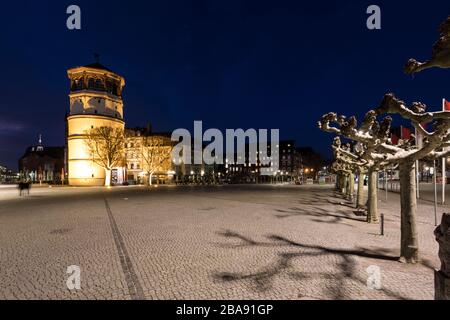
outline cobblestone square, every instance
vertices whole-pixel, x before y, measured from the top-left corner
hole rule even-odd
[[[0,299],[276,299],[434,299],[433,270],[438,267],[437,246],[433,237],[434,221],[432,202],[419,201],[418,219],[422,262],[416,266],[397,263],[400,242],[399,199],[397,194],[389,193],[388,203],[380,193],[380,210],[386,217],[385,236],[380,236],[380,225],[368,225],[330,186],[253,186],[194,187],[162,187],[149,189],[144,187],[94,188],[33,188],[29,197],[18,198],[16,189],[0,189]],[[68,290],[66,283],[68,277],[67,266],[79,266],[81,270],[81,290]],[[381,271],[381,290],[372,290],[367,285],[369,266],[378,266]]]

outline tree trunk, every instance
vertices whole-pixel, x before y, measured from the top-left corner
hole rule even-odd
[[[344,175],[341,172],[339,175],[339,179],[338,190],[341,194],[342,193],[344,189],[345,179]]]
[[[378,223],[379,221],[378,209],[377,202],[377,184],[378,174],[376,170],[370,169],[369,170],[369,180],[368,185],[369,183],[368,200],[368,207],[367,222],[370,223]]]
[[[356,209],[361,209],[365,207],[364,199],[363,195],[364,191],[364,185],[365,175],[361,170],[358,175],[358,179],[357,198]]]
[[[352,201],[353,201],[354,197],[354,180],[355,176],[354,173],[350,172],[348,176],[348,188],[347,192],[349,200]]]
[[[399,164],[400,174],[400,180],[401,212],[401,254],[400,261],[406,263],[417,263],[419,259],[418,254],[418,238],[416,222],[417,201],[416,198],[416,183],[414,162],[407,162]]]
[[[346,195],[347,187],[347,177],[344,173],[342,176],[342,181],[341,188],[340,192],[344,195]]]
[[[150,173],[149,176],[149,186],[152,186],[152,183],[153,173]]]
[[[111,170],[107,169],[105,169],[105,187],[110,187],[111,185]]]

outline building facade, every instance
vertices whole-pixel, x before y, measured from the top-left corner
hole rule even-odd
[[[6,177],[8,170],[4,165],[3,167],[0,163],[0,184],[6,183]]]
[[[70,108],[67,120],[67,148],[68,176],[69,184],[75,186],[103,186],[105,182],[105,170],[94,162],[86,144],[86,132],[94,128],[105,127],[118,128],[124,130],[125,126],[123,108],[122,92],[125,85],[125,79],[97,62],[86,66],[73,68],[67,71],[70,82]],[[116,183],[124,182],[124,168],[114,168],[112,172],[112,181]]]
[[[300,165],[300,160],[299,156],[295,147],[295,140],[288,140],[286,141],[280,141],[280,148],[279,167],[280,173],[286,176],[290,179],[298,176]]]
[[[274,155],[278,160],[278,170],[269,176],[261,176],[261,170],[265,168],[270,168],[270,166],[261,164],[266,161],[262,152],[257,144],[253,146],[254,151],[251,151],[252,148],[247,144],[245,148],[245,163],[241,164],[237,164],[227,160],[225,167],[225,174],[231,182],[244,183],[271,182],[275,180],[284,181],[290,181],[297,178],[300,166],[300,159],[296,149],[294,140],[279,141],[280,142]],[[250,152],[255,152],[256,149],[256,163],[251,163],[250,158]],[[270,157],[272,155],[270,143],[267,147],[267,151]],[[235,155],[236,160],[239,155]]]
[[[4,166],[0,165],[0,184],[2,184],[6,182],[6,176],[7,170],[6,166]]]
[[[19,173],[12,171],[14,170],[9,169],[5,166],[0,165],[0,184],[14,184],[19,182],[20,178],[20,177]]]
[[[65,147],[44,147],[41,138],[39,139],[38,145],[27,148],[26,152],[19,160],[19,171],[21,180],[36,183],[63,184],[65,179]]]
[[[170,183],[173,179],[175,174],[172,162],[172,157],[171,153],[173,144],[171,140],[171,134],[167,133],[153,133],[150,128],[125,129],[125,135],[126,143],[125,147],[126,169],[126,178],[128,183],[133,184],[146,184],[151,182],[162,183]]]
[[[308,153],[295,148],[295,141],[281,141],[273,155],[268,144],[268,153],[279,161],[279,168],[270,176],[261,176],[261,170],[270,167],[262,164],[267,160],[257,146],[246,145],[244,155],[235,155],[235,159],[227,159],[223,165],[192,165],[180,163],[174,164],[171,155],[173,144],[170,133],[153,133],[150,127],[146,128],[125,129],[124,110],[122,95],[126,79],[97,62],[86,66],[73,68],[68,70],[68,77],[70,81],[70,106],[66,121],[66,172],[69,184],[75,186],[105,186],[106,170],[98,164],[88,146],[88,132],[95,128],[107,127],[122,130],[124,134],[123,160],[119,167],[111,169],[111,184],[146,184],[151,182],[172,183],[215,183],[219,181],[225,181],[239,183],[248,183],[269,182],[279,178],[283,181],[298,180],[303,173],[305,160],[310,157]],[[250,158],[255,158],[251,152],[256,153],[256,163],[251,163]],[[314,158],[310,166],[320,164]],[[236,160],[245,161],[238,164]],[[191,148],[193,153],[196,148]]]

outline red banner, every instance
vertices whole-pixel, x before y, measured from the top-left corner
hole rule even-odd
[[[450,111],[450,102],[445,99],[444,100],[444,111]]]
[[[411,138],[411,132],[409,128],[402,127],[401,130],[402,130],[401,135],[402,140],[410,140]]]
[[[393,145],[398,145],[399,139],[400,138],[396,135],[395,134],[391,134],[391,140]]]

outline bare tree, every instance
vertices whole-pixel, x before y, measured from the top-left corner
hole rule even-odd
[[[441,25],[439,29],[440,37],[438,41],[434,44],[432,52],[432,58],[425,62],[421,63],[414,59],[410,59],[405,67],[404,71],[408,74],[412,74],[431,68],[435,67],[442,68],[450,68],[450,16]]]
[[[377,187],[378,171],[383,166],[382,159],[374,157],[376,150],[382,147],[390,150],[391,145],[388,145],[390,131],[390,127],[392,119],[387,116],[380,124],[377,120],[376,111],[369,111],[366,115],[360,127],[357,126],[357,121],[355,117],[347,118],[344,116],[339,116],[335,113],[329,113],[323,116],[318,125],[323,131],[333,133],[344,137],[359,143],[359,147],[356,154],[351,156],[354,160],[358,160],[367,170],[368,178],[368,190],[367,221],[370,223],[379,223],[379,217],[377,203]]]
[[[86,138],[85,142],[91,155],[93,162],[101,167],[105,170],[105,186],[109,187],[111,184],[111,172],[113,168],[123,166],[125,161],[124,152],[125,139],[124,136],[124,130],[119,128],[105,127],[97,127],[99,128],[94,128],[86,132]]]
[[[358,176],[357,196],[356,203],[356,209],[363,210],[366,205],[363,201],[364,197],[364,184],[365,176],[368,170],[367,168],[368,162],[366,161],[359,155],[354,152],[351,152],[351,148],[350,144],[342,145],[340,137],[335,137],[333,144],[333,149],[335,158],[337,162],[342,164],[338,166],[339,170],[340,168],[347,169],[347,171],[350,176],[351,182],[354,178],[355,172]],[[355,145],[354,149],[358,150],[359,154],[363,150],[359,150]],[[351,198],[353,198],[353,192],[354,186],[352,186],[352,193]]]
[[[331,170],[331,172],[336,174],[336,188],[339,192],[348,197],[349,193],[348,184],[348,179],[349,169],[346,164],[341,161],[337,159],[332,163]]]
[[[162,136],[150,136],[152,135],[143,137],[142,152],[142,157],[145,171],[146,171],[149,178],[149,185],[152,185],[152,179],[154,174],[158,172],[167,172],[171,167],[171,159],[172,145],[169,139]]]
[[[416,195],[415,161],[426,158],[435,159],[449,155],[450,151],[437,151],[448,146],[448,142],[450,138],[449,128],[450,128],[450,112],[426,112],[426,107],[424,104],[415,102],[408,108],[404,102],[396,98],[391,93],[385,96],[380,107],[377,112],[380,114],[387,113],[399,114],[405,119],[410,120],[417,131],[424,137],[423,146],[417,147],[406,143],[398,147],[395,151],[388,154],[380,154],[376,157],[383,158],[385,163],[398,163],[400,172],[401,196],[401,214],[402,220],[401,224],[402,234],[402,238],[401,257],[402,261],[414,263],[418,261],[418,242],[416,222],[416,212],[417,208]],[[432,123],[432,130],[428,131],[422,126],[426,123]]]
[[[355,116],[348,119],[342,116],[338,117],[335,113],[326,114],[318,124],[322,130],[346,137],[362,144],[365,150],[363,156],[369,163],[370,168],[369,173],[369,190],[374,180],[372,175],[376,169],[386,165],[398,164],[400,173],[401,195],[401,253],[400,262],[415,263],[419,261],[419,247],[416,222],[416,212],[417,208],[415,166],[417,160],[426,158],[435,159],[445,157],[450,154],[449,144],[450,112],[426,112],[426,107],[423,103],[415,102],[408,108],[403,101],[398,99],[392,94],[386,94],[378,110],[368,112],[360,128],[357,128],[357,122]],[[421,63],[414,59],[409,60],[404,70],[408,74],[413,74],[433,67],[444,68],[450,68],[450,16],[440,27],[440,38],[433,48],[432,57],[429,61]],[[422,144],[411,145],[410,141],[403,141],[395,147],[388,137],[392,118],[386,116],[380,126],[376,120],[377,116],[384,114],[397,114],[410,121],[417,133],[424,137]],[[427,131],[423,124],[433,124],[431,131]],[[332,123],[337,126],[329,125]]]
[[[349,144],[345,145],[342,145],[340,138],[336,137],[333,143],[333,149],[335,160],[336,160],[333,165],[333,170],[338,174],[338,180],[344,180],[344,185],[340,188],[350,201],[354,201],[354,182],[356,169],[357,165],[350,150],[351,148]]]
[[[448,155],[449,151],[437,152],[442,148],[448,146],[450,122],[450,112],[426,112],[426,106],[421,103],[414,103],[408,108],[403,101],[398,99],[392,94],[386,94],[379,108],[375,111],[369,111],[360,127],[358,129],[356,118],[352,117],[348,119],[344,117],[339,117],[334,113],[326,114],[318,124],[322,130],[343,136],[363,144],[365,150],[363,156],[369,163],[369,190],[376,186],[375,177],[371,177],[375,171],[382,167],[398,164],[400,172],[401,196],[401,262],[416,263],[419,258],[418,254],[419,250],[416,222],[416,212],[417,208],[416,195],[415,161],[426,158],[438,158]],[[392,119],[387,115],[379,125],[375,116],[385,114],[397,114],[410,121],[419,133],[425,137],[422,147],[414,146],[408,141],[403,141],[400,145],[394,146],[389,138],[390,127]],[[433,123],[433,131],[428,131],[423,127],[423,123]],[[369,211],[372,204],[370,190],[369,192]]]

